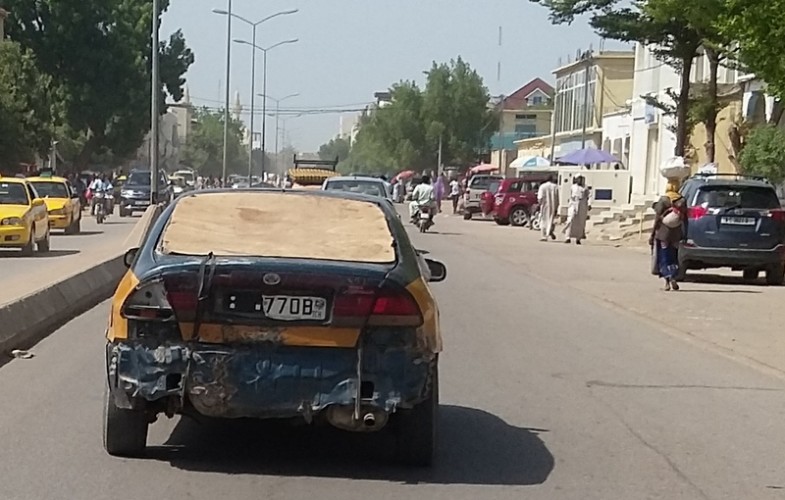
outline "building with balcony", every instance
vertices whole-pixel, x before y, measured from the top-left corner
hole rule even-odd
[[[635,53],[631,51],[610,51],[602,50],[598,52],[587,51],[553,71],[556,81],[553,106],[553,117],[549,133],[517,141],[518,155],[552,157],[556,159],[571,152],[585,147],[602,148],[603,116],[624,110],[633,93],[633,84]]]
[[[500,131],[493,135],[491,139],[491,163],[499,166],[503,171],[517,156],[517,148],[515,143],[520,140],[547,134],[550,129],[551,117],[553,110],[553,96],[554,90],[552,86],[540,78],[535,78],[508,96],[502,98],[496,107],[501,110],[500,123]]]

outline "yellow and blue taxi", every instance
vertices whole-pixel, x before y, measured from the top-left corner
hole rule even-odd
[[[48,211],[44,200],[40,198],[33,185],[27,179],[17,178],[0,177],[0,248],[21,248],[23,255],[31,256],[36,248],[40,252],[48,252],[50,247],[50,232]]]
[[[27,179],[34,187],[39,196],[44,199],[49,214],[49,225],[51,229],[64,230],[65,234],[78,234],[81,230],[81,219],[82,209],[79,195],[65,178],[43,174],[39,177],[32,177]]]
[[[395,455],[406,464],[428,466],[433,457],[438,419],[438,360],[442,347],[438,308],[429,284],[446,279],[446,268],[414,248],[394,208],[384,198],[332,191],[276,191],[234,189],[185,193],[175,200],[150,229],[141,248],[129,250],[124,259],[129,268],[114,294],[107,331],[104,415],[104,446],[110,455],[138,456],[145,451],[149,424],[160,415],[188,415],[193,417],[280,419],[316,424],[326,423],[344,431],[369,434],[390,426],[395,436]]]

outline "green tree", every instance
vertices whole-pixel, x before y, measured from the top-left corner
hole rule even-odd
[[[318,154],[321,160],[333,160],[337,157],[341,161],[346,160],[349,156],[351,147],[350,140],[340,137],[336,137],[320,147]]]
[[[785,52],[785,0],[728,0],[728,8],[720,22],[720,30],[729,39],[734,40],[737,50],[737,58],[744,67],[767,83],[767,93],[777,97],[777,101],[770,123],[779,124],[783,111],[782,101],[785,97],[785,61],[782,56]]]
[[[50,79],[38,71],[33,54],[16,43],[0,41],[0,161],[7,166],[15,166],[24,161],[34,162],[36,154],[45,155],[49,149],[52,135],[51,96],[49,89]]]
[[[152,4],[146,0],[5,0],[4,5],[12,14],[8,21],[8,32],[11,38],[35,53],[40,70],[52,78],[55,93],[62,104],[59,127],[71,128],[64,136],[82,141],[75,162],[77,166],[85,166],[94,154],[109,150],[118,156],[130,155],[139,147],[149,129],[150,70]],[[182,33],[178,31],[160,45],[162,88],[158,91],[163,111],[167,94],[176,101],[182,98],[184,80],[183,76],[195,58],[187,47]],[[168,0],[162,0],[162,12],[168,8]]]
[[[740,155],[739,162],[745,174],[764,176],[776,185],[785,181],[785,131],[774,125],[763,125],[752,130]]]
[[[213,112],[206,109],[195,111],[195,122],[184,153],[183,163],[192,167],[204,176],[221,176],[223,168],[224,115],[222,111]],[[248,168],[248,153],[246,148],[242,143],[244,131],[241,121],[231,119],[229,128],[230,132],[227,150],[228,154],[227,173],[247,174]]]
[[[689,134],[690,77],[693,61],[702,42],[701,36],[684,13],[686,3],[682,0],[636,0],[630,3],[619,0],[530,0],[549,8],[551,20],[556,24],[571,24],[577,16],[588,15],[590,24],[602,37],[627,42],[638,42],[653,46],[655,54],[659,59],[675,68],[681,75],[679,93],[669,92],[670,97],[675,103],[651,102],[667,112],[672,111],[676,117],[676,144],[674,153],[679,156],[684,156]]]

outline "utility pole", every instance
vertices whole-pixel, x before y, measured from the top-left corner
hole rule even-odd
[[[505,96],[502,94],[500,97],[500,102],[499,109],[500,107],[499,124],[499,168],[500,172],[503,172],[503,162],[504,140],[504,120],[505,100]]]
[[[151,204],[157,204],[158,200],[159,176],[159,95],[160,87],[159,64],[159,0],[153,0],[152,23],[152,48],[151,52],[152,66],[151,105],[151,135],[150,146],[151,180]]]
[[[225,185],[227,176],[228,156],[229,131],[230,111],[229,112],[231,94],[230,90],[231,68],[232,23],[232,0],[227,0],[227,30],[226,53],[226,74],[225,97],[224,122],[223,154],[222,165],[222,185]]]
[[[591,49],[583,53],[581,57],[585,64],[584,91],[584,98],[583,96],[584,104],[583,116],[582,139],[582,143],[581,150],[586,148],[589,111],[589,81],[593,59]]]
[[[281,173],[279,156],[280,154],[279,144],[280,128],[280,100],[276,102],[275,127],[276,133],[275,142],[275,174],[277,175]]]
[[[253,185],[252,178],[253,167],[254,135],[255,105],[255,87],[256,65],[256,54],[257,24],[253,24],[252,31],[253,31],[252,40],[253,47],[251,47],[252,56],[251,97],[250,110],[251,114],[250,119],[249,161],[248,172],[248,183],[249,187]]]

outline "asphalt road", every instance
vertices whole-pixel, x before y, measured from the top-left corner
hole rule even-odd
[[[50,284],[55,278],[86,269],[105,258],[109,258],[124,250],[122,245],[140,217],[121,218],[117,215],[112,216],[102,225],[95,224],[95,219],[90,217],[85,213],[82,223],[82,232],[77,235],[66,235],[59,231],[52,231],[50,252],[23,258],[17,249],[0,249],[0,278],[4,286],[0,290],[0,304],[13,300]]]
[[[783,458],[785,383],[665,333],[657,324],[532,273],[493,248],[478,249],[472,228],[449,219],[436,225],[441,234],[412,235],[417,245],[446,262],[450,271],[448,281],[434,286],[440,303],[446,345],[441,368],[441,441],[438,462],[432,470],[412,470],[389,465],[385,437],[366,441],[334,432],[293,429],[266,424],[199,427],[187,421],[161,421],[151,428],[149,459],[126,460],[107,457],[101,446],[101,413],[104,379],[102,335],[106,321],[107,303],[80,317],[37,346],[34,359],[13,361],[0,368],[0,500],[153,498],[158,499],[387,499],[410,498],[445,499],[782,499],[785,477]],[[540,243],[521,236],[520,253]],[[559,265],[545,255],[543,266]]]

